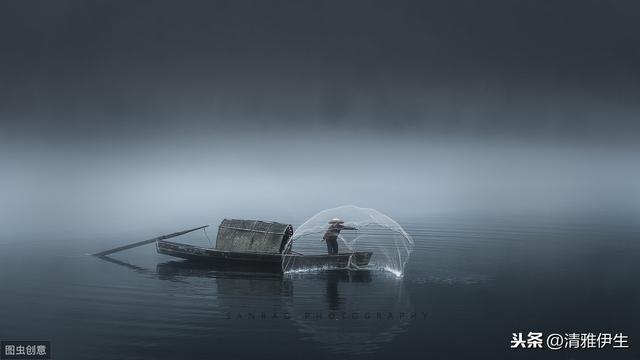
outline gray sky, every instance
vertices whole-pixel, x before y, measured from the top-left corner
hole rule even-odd
[[[0,3],[0,117],[5,138],[68,139],[104,139],[190,135],[292,130],[312,134],[339,126],[346,131],[395,136],[410,134],[481,136],[490,135],[620,139],[639,135],[640,53],[636,38],[640,35],[640,4],[636,1],[450,1],[239,1],[4,1]]]

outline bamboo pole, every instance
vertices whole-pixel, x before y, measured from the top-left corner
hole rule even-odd
[[[118,247],[108,250],[93,254],[93,256],[101,257],[115,253],[148,244],[155,242],[159,240],[162,240],[178,236],[208,227],[208,225],[203,226],[178,232],[173,233],[164,235],[150,239]]]

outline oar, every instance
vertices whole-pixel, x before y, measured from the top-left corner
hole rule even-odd
[[[164,235],[147,240],[142,241],[122,246],[101,252],[93,254],[93,256],[97,256],[100,257],[108,255],[125,250],[137,247],[155,242],[159,240],[162,240],[178,236],[201,229],[208,227],[209,225],[199,227],[174,233]]]

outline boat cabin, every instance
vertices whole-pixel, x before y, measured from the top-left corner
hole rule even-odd
[[[253,253],[261,253],[282,254],[286,245],[293,234],[293,229],[292,225],[283,223],[254,220],[224,219],[218,228],[215,249],[222,251]]]

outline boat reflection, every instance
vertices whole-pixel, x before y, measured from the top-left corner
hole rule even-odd
[[[220,321],[226,321],[224,327],[240,333],[248,328],[267,332],[297,333],[300,338],[317,344],[326,350],[338,354],[358,354],[374,352],[400,334],[406,331],[411,321],[409,314],[414,311],[402,280],[383,272],[362,270],[355,271],[339,270],[289,274],[248,266],[217,266],[189,261],[168,261],[156,265],[156,271],[148,270],[117,260],[111,262],[158,279],[181,285],[168,287],[167,291],[178,292],[182,295],[197,296],[207,308],[200,319],[192,319],[200,326],[215,328]],[[278,314],[278,319],[259,320],[260,313]]]
[[[271,296],[275,295],[288,296],[293,296],[294,285],[300,277],[292,278],[284,275],[279,271],[269,271],[265,268],[245,265],[218,266],[185,260],[186,261],[170,261],[158,264],[155,271],[161,280],[182,281],[186,277],[210,278],[215,280],[218,297],[249,296]],[[372,281],[372,272],[365,270],[358,271],[340,270],[330,270],[317,274],[309,274],[305,277],[316,285],[319,281],[324,282],[325,296],[327,308],[333,311],[339,311],[346,301],[345,297],[340,295],[338,283],[368,283]]]
[[[160,280],[179,281],[184,281],[188,278],[195,286],[206,287],[215,287],[215,292],[220,308],[244,306],[248,299],[255,298],[257,303],[263,302],[259,298],[292,296],[291,284],[283,280],[281,272],[254,266],[238,265],[231,265],[219,266],[198,262],[184,260],[182,261],[170,261],[158,264],[155,269]]]

